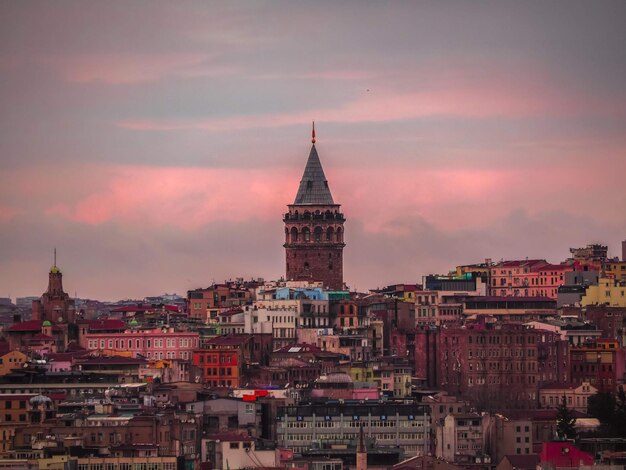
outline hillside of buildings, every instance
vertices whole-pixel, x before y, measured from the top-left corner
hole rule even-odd
[[[570,257],[554,265],[542,259],[506,260],[458,266],[447,273],[429,275],[413,283],[399,284],[365,292],[353,292],[320,280],[232,280],[189,291],[185,296],[169,295],[112,303],[75,299],[64,292],[61,268],[52,266],[44,295],[0,303],[3,325],[0,352],[0,468],[137,468],[164,469],[197,468],[225,469],[264,468],[340,469],[349,468],[455,468],[491,469],[622,466],[626,460],[626,396],[623,390],[626,368],[626,260],[607,258],[607,246],[593,245],[570,251]]]

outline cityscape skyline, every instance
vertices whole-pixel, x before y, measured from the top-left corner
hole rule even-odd
[[[480,4],[396,5],[399,11],[372,4],[192,4],[184,10],[162,2],[149,13],[135,5],[58,3],[54,6],[6,2],[0,6],[1,133],[0,186],[0,296],[39,295],[45,288],[45,275],[56,247],[68,291],[81,297],[109,300],[184,291],[235,277],[275,279],[284,274],[282,215],[294,198],[309,149],[310,121],[316,120],[317,145],[331,188],[347,217],[344,279],[350,287],[364,290],[398,282],[420,282],[422,275],[446,272],[457,264],[530,257],[558,263],[569,256],[569,248],[598,242],[609,246],[609,256],[619,256],[626,229],[626,194],[622,181],[626,168],[624,126],[626,122],[626,59],[624,55],[626,7],[623,3]]]

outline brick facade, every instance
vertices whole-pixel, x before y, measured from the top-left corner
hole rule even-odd
[[[343,241],[343,224],[345,220],[337,205],[331,206],[318,206],[304,207],[296,205],[289,205],[289,212],[284,215],[285,230],[286,274],[288,280],[303,280],[322,281],[324,286],[331,289],[339,290],[343,289],[343,249],[345,245]]]

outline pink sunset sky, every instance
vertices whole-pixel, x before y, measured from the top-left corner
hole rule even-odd
[[[626,238],[626,2],[550,1],[546,2],[491,1],[393,2],[211,2],[35,2],[5,1],[0,9],[0,297],[38,295],[44,292],[55,246],[67,291],[80,297],[110,300],[184,291],[233,277],[276,279],[284,274],[282,214],[293,200],[310,147],[310,121],[316,120],[317,148],[334,197],[347,216],[344,270],[347,285],[362,290],[399,282],[420,282],[423,274],[446,272],[458,264],[527,257],[563,261],[572,247],[594,242],[608,244],[611,257],[621,255],[621,241]]]

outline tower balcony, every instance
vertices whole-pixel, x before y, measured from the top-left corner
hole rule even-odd
[[[315,249],[319,248],[324,249],[330,248],[337,249],[343,249],[346,245],[342,240],[341,242],[324,240],[318,241],[313,240],[305,241],[300,240],[298,241],[293,241],[285,242],[283,245],[284,248],[292,248]]]
[[[340,222],[342,223],[345,222],[345,216],[341,213],[322,213],[318,214],[305,212],[306,213],[288,213],[284,213],[283,222],[315,221]]]

